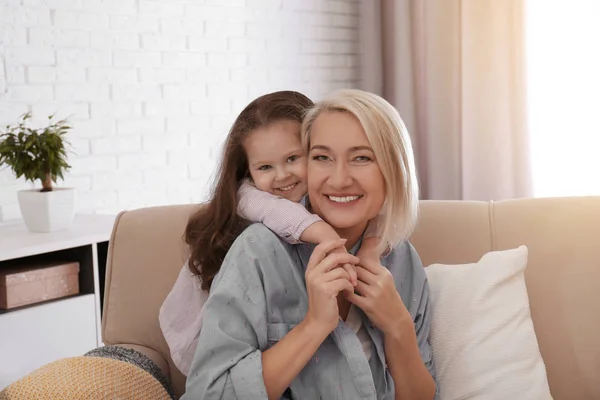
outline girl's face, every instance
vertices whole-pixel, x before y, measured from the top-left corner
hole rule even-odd
[[[314,121],[311,131],[308,159],[308,191],[311,205],[314,211],[333,227],[341,236],[350,240],[357,240],[365,229],[368,222],[380,212],[386,198],[385,181],[376,159],[374,152],[360,123],[352,114],[345,112],[324,112]]]
[[[267,126],[256,129],[242,143],[248,159],[249,171],[256,187],[261,190],[280,196],[297,203],[307,192],[307,171],[306,158],[300,140],[300,124],[295,121],[284,120],[272,123]]]

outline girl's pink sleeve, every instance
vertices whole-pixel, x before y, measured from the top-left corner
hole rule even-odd
[[[287,242],[293,244],[300,242],[300,238],[305,229],[316,222],[321,221],[321,218],[315,214],[310,213],[303,205],[258,189],[249,181],[245,180],[238,191],[238,213],[241,217],[254,222],[261,222],[270,229]]]
[[[204,305],[208,297],[208,292],[201,289],[201,282],[199,277],[191,273],[186,263],[182,269],[173,287],[161,307],[159,313],[159,324],[169,348],[175,366],[187,377],[196,350],[201,329]],[[238,210],[239,215],[251,221],[261,222],[289,243],[297,243],[305,229],[322,218],[312,214],[302,205],[257,189],[252,183],[245,181],[238,192],[239,205]]]
[[[208,297],[208,292],[201,289],[201,282],[200,277],[193,274],[185,264],[182,269],[173,287],[161,307],[159,313],[159,324],[170,351],[171,356],[175,365],[183,374],[187,376],[198,344],[198,339],[201,331],[204,305]]]

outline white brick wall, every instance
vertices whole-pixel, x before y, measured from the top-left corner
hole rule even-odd
[[[69,160],[73,167],[61,184],[78,187],[80,212],[112,212],[145,206],[197,202],[206,198],[222,142],[237,113],[252,99],[267,92],[284,89],[299,90],[316,100],[325,93],[344,87],[356,87],[360,84],[358,27],[360,6],[357,0],[0,0],[0,126],[15,122],[23,112],[32,111],[38,122],[55,112],[61,117],[70,116],[74,129],[70,135],[73,153]],[[13,177],[10,170],[0,171],[0,221],[20,217],[15,191],[31,185]]]

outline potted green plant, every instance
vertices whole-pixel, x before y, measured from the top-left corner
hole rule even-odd
[[[54,116],[49,116],[47,125],[41,128],[35,129],[28,126],[31,114],[27,113],[23,115],[15,126],[7,125],[5,131],[0,136],[0,166],[5,165],[11,168],[17,179],[23,177],[35,185],[39,181],[42,187],[30,189],[20,190],[17,195],[21,213],[28,230],[35,232],[47,232],[68,229],[73,221],[75,213],[76,192],[74,188],[56,187],[52,184],[64,178],[63,174],[71,168],[67,161],[67,143],[65,136],[72,127],[68,124],[66,119],[53,121]]]

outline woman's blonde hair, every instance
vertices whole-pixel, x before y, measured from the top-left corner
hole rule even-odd
[[[336,92],[315,104],[308,112],[303,122],[301,135],[303,147],[309,152],[311,130],[315,120],[323,112],[348,112],[358,119],[372,148],[385,181],[386,193],[386,200],[379,214],[381,216],[377,229],[380,240],[380,254],[387,248],[393,249],[398,243],[409,238],[415,228],[418,217],[419,192],[411,140],[407,130],[397,110],[383,98],[371,93],[354,89],[347,89]]]

